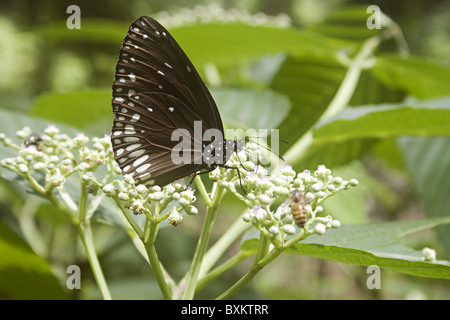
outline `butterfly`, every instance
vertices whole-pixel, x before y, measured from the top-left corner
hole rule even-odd
[[[124,174],[131,175],[136,183],[148,186],[156,185],[163,186],[204,169],[207,173],[219,166],[226,167],[225,163],[233,153],[242,150],[243,141],[225,140],[222,121],[214,100],[192,63],[179,45],[166,29],[153,18],[142,16],[131,24],[120,49],[113,86],[112,102],[114,119],[111,135],[111,139],[115,159]],[[183,143],[184,148],[180,148],[180,138]],[[206,133],[215,132],[213,136]]]

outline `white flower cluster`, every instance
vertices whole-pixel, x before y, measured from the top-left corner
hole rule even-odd
[[[297,173],[288,165],[278,174],[267,175],[267,171],[263,167],[248,161],[243,150],[238,156],[232,156],[227,164],[231,167],[240,167],[239,173],[242,179],[240,181],[234,170],[227,169],[225,173],[223,168],[218,168],[209,175],[215,180],[219,180],[222,186],[232,192],[250,208],[250,212],[243,216],[244,221],[251,223],[258,229],[263,232],[274,241],[280,243],[284,241],[286,236],[295,234],[297,230],[293,209],[294,199],[291,199],[293,191],[299,192],[302,198],[296,201],[301,201],[297,210],[304,214],[306,220],[304,227],[311,233],[323,234],[328,228],[338,228],[341,223],[330,216],[322,217],[316,216],[323,211],[322,204],[324,200],[340,191],[358,185],[358,181],[354,179],[347,181],[340,177],[333,177],[330,170],[323,165],[319,165],[317,170],[312,174],[307,170]],[[286,199],[283,203],[279,204],[278,198]],[[242,168],[251,169],[251,173]],[[274,203],[279,205],[274,207]]]
[[[162,188],[158,186],[154,186],[149,188],[143,185],[135,185],[134,179],[129,175],[124,175],[124,179],[115,181],[104,185],[102,189],[105,194],[115,199],[120,206],[131,210],[136,214],[144,214],[152,220],[161,219],[159,218],[167,219],[167,223],[171,224],[175,226],[183,220],[181,213],[183,210],[190,215],[197,215],[198,210],[193,204],[196,200],[193,189],[188,188],[186,189],[184,185],[177,182],[168,185]],[[160,214],[170,205],[172,205],[169,211],[163,215]]]
[[[18,156],[2,160],[0,164],[28,179],[38,179],[32,181],[36,182],[41,180],[42,174],[45,176],[45,185],[41,186],[46,192],[55,187],[61,186],[71,174],[77,171],[81,173],[85,172],[94,171],[99,165],[103,164],[108,157],[112,156],[109,136],[93,139],[94,144],[93,149],[89,149],[84,146],[89,142],[89,138],[80,133],[75,138],[71,138],[66,134],[62,134],[58,128],[53,125],[49,125],[41,134],[33,133],[31,129],[26,127],[16,132],[16,136],[23,141],[22,145],[17,145],[13,143],[11,139],[7,138],[4,134],[0,134],[0,141],[6,146],[15,148],[18,152]],[[81,160],[77,160],[77,152],[80,159]]]
[[[61,133],[56,126],[50,125],[39,134],[33,133],[31,129],[26,127],[16,132],[16,136],[24,142],[20,145],[15,144],[11,139],[0,133],[0,142],[7,146],[15,149],[19,152],[16,157],[4,159],[0,164],[23,177],[39,192],[44,195],[51,193],[58,186],[58,192],[63,192],[64,184],[72,174],[77,173],[79,181],[88,193],[95,195],[101,190],[108,196],[114,199],[118,205],[130,210],[136,214],[144,213],[153,219],[157,219],[167,206],[172,205],[171,214],[165,214],[170,224],[176,225],[183,219],[181,214],[183,210],[190,215],[194,215],[199,212],[192,204],[197,200],[192,189],[185,190],[185,186],[179,183],[173,183],[164,187],[155,186],[149,189],[143,185],[136,185],[130,174],[118,179],[121,171],[114,158],[110,137],[106,135],[102,138],[95,137],[90,139],[81,132],[72,138],[66,134]],[[106,166],[106,170],[97,170],[98,168]],[[77,201],[68,201],[73,204]],[[64,193],[67,199],[68,195]]]
[[[182,25],[190,25],[194,24],[219,22],[224,23],[235,23],[237,22],[252,25],[260,25],[278,27],[288,27],[291,25],[291,21],[288,15],[284,14],[280,14],[276,16],[270,16],[260,12],[253,15],[245,11],[239,10],[235,8],[229,9],[225,9],[217,4],[211,4],[206,6],[202,5],[197,5],[191,9],[187,8],[184,8],[173,14],[164,11],[159,13],[156,18],[160,23],[167,27],[174,27]]]

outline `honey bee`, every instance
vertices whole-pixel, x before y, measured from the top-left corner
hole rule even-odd
[[[293,190],[290,194],[290,196],[288,200],[291,204],[291,208],[295,223],[300,228],[304,227],[304,226],[306,222],[307,213],[305,207],[305,202],[303,194],[298,190]]]

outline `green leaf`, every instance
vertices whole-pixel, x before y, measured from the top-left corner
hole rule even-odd
[[[125,36],[129,26],[129,24],[105,19],[97,19],[83,18],[82,20],[80,29],[67,29],[66,20],[57,21],[43,25],[37,28],[36,32],[46,40],[44,41],[69,42],[90,42],[96,44],[115,44],[119,46]]]
[[[450,186],[450,181],[449,177],[450,169],[450,137],[444,137],[423,138],[419,137],[402,137],[398,139],[398,145],[407,170],[412,178],[414,187],[421,201],[425,211],[429,217],[449,216],[450,200],[449,194]],[[450,225],[444,225],[436,228],[436,232],[445,250],[448,258],[450,256]]]
[[[272,81],[271,88],[274,90],[283,94],[289,98],[291,102],[291,108],[289,114],[285,119],[280,126],[280,138],[287,140],[292,143],[298,139],[316,122],[333,98],[344,76],[346,69],[339,64],[332,53],[328,55],[316,56],[291,57],[286,59]]]
[[[450,95],[450,68],[446,66],[417,57],[401,57],[397,55],[389,54],[381,54],[377,56],[375,67],[369,69],[375,77],[391,88],[402,89],[411,95],[422,99],[436,97],[446,95]]]
[[[270,130],[278,127],[287,115],[290,108],[290,102],[283,96],[268,90],[236,89],[214,89],[212,94],[220,111],[224,123],[233,128],[240,128],[245,129],[249,128]]]
[[[422,261],[422,252],[403,246],[400,242],[400,238],[411,233],[444,224],[450,223],[450,217],[443,218],[433,218],[421,220],[401,221],[375,224],[353,225],[345,225],[336,230],[330,229],[323,236],[313,235],[287,249],[286,253],[300,254],[342,262],[366,266],[377,265],[382,268],[417,276],[436,278],[450,279],[450,262],[438,260],[434,262]]]
[[[309,28],[313,31],[331,38],[336,41],[337,40],[343,42],[344,44],[353,43],[362,43],[363,41],[380,33],[382,29],[369,29],[367,26],[367,21],[370,16],[367,12],[367,5],[353,5],[340,8],[332,14],[322,23]]]
[[[362,138],[382,138],[401,135],[450,135],[450,109],[448,106],[450,102],[450,98],[446,98],[442,100],[422,102],[421,105],[428,104],[428,106],[408,105],[385,105],[367,106],[355,108],[348,108],[336,116],[321,124],[314,131],[314,138],[317,142],[324,141],[328,142]],[[441,102],[447,102],[443,105]]]
[[[330,46],[329,41],[319,35],[307,31],[290,28],[284,28],[265,26],[252,26],[241,23],[209,23],[172,27],[168,27],[169,31],[197,67],[207,62],[222,63],[235,63],[237,59],[250,59],[264,55],[281,52],[293,54],[308,52],[312,54],[326,50]],[[111,44],[119,47],[124,38],[129,26],[127,23],[108,20],[84,18],[80,30],[69,30],[66,26],[66,21],[60,21],[42,26],[38,29],[38,33],[47,41],[51,40],[59,42],[85,42]]]
[[[329,41],[317,34],[302,30],[291,28],[281,28],[266,26],[251,26],[240,23],[211,23],[173,28],[168,29],[195,65],[199,65],[208,62],[235,64],[237,60],[245,60],[252,59],[266,55],[283,52],[294,55],[304,54],[313,55],[327,52],[332,47]]]
[[[60,285],[57,279],[53,274],[50,267],[46,261],[34,253],[24,241],[2,223],[0,222],[0,258],[0,294],[3,298],[12,299],[67,299],[67,295]]]
[[[97,121],[106,118],[110,119],[108,127],[97,127],[94,133],[99,134],[109,133],[112,125],[113,118],[112,114],[111,99],[112,93],[110,89],[79,91],[64,93],[50,93],[40,96],[30,111],[30,115],[38,116],[55,122],[64,123],[82,129],[88,128]]]
[[[313,133],[314,141],[302,158],[290,164],[299,170],[306,168],[314,168],[323,163],[330,168],[348,163],[350,161],[358,158],[373,147],[379,140],[404,135],[431,136],[450,134],[450,98],[444,98],[415,101],[408,104],[390,104],[354,107],[346,109],[342,112],[326,121],[318,124]]]

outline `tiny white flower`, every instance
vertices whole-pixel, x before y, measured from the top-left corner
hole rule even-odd
[[[118,198],[121,200],[125,201],[129,200],[129,198],[128,194],[124,193],[125,192],[121,192],[118,194]]]
[[[332,220],[331,223],[331,227],[334,228],[338,228],[342,225],[341,224],[339,220]]]
[[[274,235],[277,235],[279,232],[280,231],[278,227],[274,225],[270,227],[268,231]]]
[[[114,194],[115,190],[115,187],[111,184],[107,184],[102,188],[104,189],[102,189],[104,193],[110,195]]]
[[[316,233],[320,235],[324,234],[326,230],[326,226],[325,225],[321,223],[317,223],[314,228]]]
[[[270,197],[265,194],[262,194],[257,197],[260,203],[265,205],[270,204],[271,199],[270,198]]]
[[[136,191],[140,194],[142,194],[146,192],[147,191],[147,187],[141,184],[141,185],[136,186]]]
[[[286,224],[282,226],[281,229],[283,232],[289,235],[295,234],[296,230],[294,226],[291,224]]]
[[[28,169],[27,165],[23,164],[19,164],[18,166],[18,170],[23,173],[27,173],[28,171]]]
[[[38,162],[33,165],[33,169],[37,171],[40,171],[45,169],[45,164],[42,162]]]
[[[430,248],[425,247],[422,251],[423,256],[422,260],[432,262],[436,261],[436,251]]]
[[[165,195],[164,193],[159,191],[160,192],[155,192],[151,194],[150,198],[153,200],[159,201],[163,199],[164,199]]]
[[[190,205],[185,208],[186,213],[190,215],[197,215],[198,213],[198,209],[195,207],[191,205]]]

